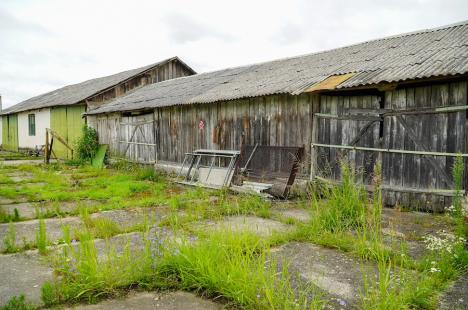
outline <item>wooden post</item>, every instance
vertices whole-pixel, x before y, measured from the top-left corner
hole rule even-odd
[[[48,161],[49,145],[49,133],[47,128],[46,130],[46,136],[44,156],[44,163],[46,164],[50,163]]]
[[[318,124],[319,118],[313,112],[312,121],[312,138],[311,149],[310,158],[311,162],[310,167],[310,181],[314,181],[315,177],[317,174],[317,150],[315,146],[314,148],[314,143],[318,143]],[[315,111],[314,106],[312,108],[314,112]]]

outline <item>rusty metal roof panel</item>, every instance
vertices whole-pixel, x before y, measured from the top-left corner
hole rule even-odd
[[[317,53],[206,73],[176,79],[146,86],[134,92],[113,101],[90,112],[90,114],[113,111],[146,109],[163,106],[183,104],[203,103],[283,93],[298,94],[315,84],[333,76],[354,73],[353,76],[339,84],[335,88],[347,88],[370,85],[386,82],[395,82],[439,76],[448,76],[467,73],[468,37],[468,20],[458,24],[380,39]]]

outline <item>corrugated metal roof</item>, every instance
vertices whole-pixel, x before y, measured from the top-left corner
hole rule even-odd
[[[184,63],[177,57],[173,57],[168,59],[142,67],[122,72],[108,76],[88,80],[80,83],[67,86],[52,91],[26,100],[2,111],[0,114],[8,114],[47,107],[67,105],[75,104],[129,79],[148,70],[171,61],[177,60],[195,73],[196,72]]]
[[[332,76],[354,73],[350,78],[337,85],[338,89],[370,85],[385,82],[396,82],[440,76],[449,76],[468,73],[468,20],[460,23],[437,28],[393,36],[317,53],[201,74],[166,81],[146,86],[136,91],[102,106],[87,114],[94,114],[117,111],[141,110],[174,105],[203,103],[283,93],[299,94],[314,85]]]

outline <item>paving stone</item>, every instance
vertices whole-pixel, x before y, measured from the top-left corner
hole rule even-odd
[[[6,255],[0,255],[0,306],[8,302],[8,300],[14,296],[25,295],[27,301],[31,302],[37,305],[41,305],[41,290],[42,284],[53,279],[53,270],[47,266],[36,252],[29,252]]]
[[[448,221],[446,216],[422,212],[403,212],[393,208],[383,208],[382,213],[382,222],[383,228],[387,228],[392,230],[396,233],[403,236],[407,239],[419,239],[424,236],[429,234],[433,234],[441,230],[451,231],[453,228],[450,222]]]
[[[464,310],[468,309],[468,273],[464,273],[460,278],[456,280],[450,288],[441,295],[438,309],[443,310]]]
[[[433,235],[442,230],[449,231],[453,231],[453,226],[450,222],[450,219],[443,215],[421,212],[403,212],[396,209],[388,208],[382,209],[382,232],[384,236],[384,243],[398,251],[401,247],[401,243],[405,243],[410,257],[414,259],[421,259],[428,252],[423,241],[423,236]]]
[[[21,160],[5,160],[1,161],[1,164],[4,166],[16,166],[25,164],[30,165],[39,165],[44,163],[44,160],[42,159],[25,159]],[[58,161],[54,159],[51,159],[50,162],[53,163],[54,163]]]
[[[20,218],[27,219],[31,219],[36,217],[36,213],[35,204],[28,202],[22,202],[24,203],[8,204],[0,205],[0,209],[7,214],[12,215],[14,215],[15,211],[14,212],[15,208],[17,210],[20,217]]]
[[[96,213],[89,215],[93,219],[104,218],[113,221],[118,224],[119,224],[122,229],[129,228],[137,224],[142,224],[146,214],[149,223],[156,223],[165,216],[158,209],[142,208],[141,209],[131,210],[119,210],[105,211],[100,213]],[[63,226],[66,225],[70,228],[71,233],[84,227],[80,217],[72,216],[74,217],[56,218],[44,219],[48,241],[52,243],[62,238],[63,236]],[[36,233],[39,227],[39,219],[13,223],[16,233],[16,244],[20,247],[28,243],[35,243]],[[0,224],[0,240],[3,240],[8,233],[9,229],[9,223]],[[5,249],[3,242],[0,246],[0,251]]]
[[[46,227],[47,238],[49,242],[53,242],[57,240],[62,238],[62,226],[67,224],[70,228],[71,233],[74,229],[78,229],[84,226],[83,225],[79,217],[69,217],[65,218],[60,218],[46,219],[44,220]],[[31,243],[35,243],[36,236],[36,232],[39,227],[39,220],[28,220],[30,221],[19,222],[13,223],[15,229],[16,235],[16,245],[20,247],[26,244]],[[4,240],[5,237],[8,233],[9,229],[9,224],[0,224],[0,240]],[[4,250],[4,245],[3,242],[0,246],[0,250]]]
[[[149,292],[132,292],[127,296],[123,298],[107,300],[94,305],[80,305],[67,309],[87,310],[102,309],[102,310],[125,309],[132,309],[151,310],[155,309],[166,310],[183,310],[187,309],[194,310],[212,310],[223,309],[222,305],[199,297],[191,293],[179,291],[164,293]]]
[[[311,214],[309,210],[297,208],[283,208],[281,209],[274,209],[273,212],[285,218],[290,218],[303,223],[307,222],[311,220]]]
[[[368,263],[364,263],[337,250],[329,249],[321,247],[308,243],[291,242],[278,248],[272,249],[272,256],[278,259],[284,260],[289,264],[290,272],[297,274],[302,281],[313,284],[325,293],[330,301],[329,308],[336,309],[352,309],[356,307],[359,300],[359,295],[360,289],[363,289],[363,275],[362,271],[364,270],[367,276],[376,276],[377,272],[376,267],[372,264]]]
[[[31,180],[35,177],[34,176],[32,173],[22,172],[14,172],[12,173],[7,173],[6,176],[7,176],[14,182],[30,181]]]
[[[37,218],[37,211],[43,214],[50,212],[59,212],[68,213],[76,211],[81,207],[90,207],[102,204],[102,202],[93,200],[80,200],[78,201],[50,202],[35,203],[29,202],[10,204],[0,205],[0,208],[4,210],[7,214],[14,215],[14,209],[17,209],[21,219],[33,219]]]
[[[260,236],[265,237],[269,236],[276,232],[279,233],[285,232],[291,229],[291,226],[282,223],[274,220],[261,218],[253,216],[235,216],[233,217],[227,217],[221,221],[215,222],[208,222],[200,223],[196,224],[196,227],[206,230],[219,230],[226,229],[231,230],[235,232],[248,231],[252,232]]]

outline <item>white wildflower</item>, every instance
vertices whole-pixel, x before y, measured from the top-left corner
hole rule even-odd
[[[445,211],[448,213],[452,213],[456,211],[454,206],[453,205],[449,205],[451,206],[445,207]]]
[[[438,269],[434,267],[433,266],[430,270],[431,273],[440,272],[440,269]]]
[[[438,232],[438,236],[430,235],[423,237],[427,249],[433,251],[444,251],[450,253],[452,253],[454,246],[465,243],[465,239],[458,237],[453,234],[449,233],[443,230]]]

